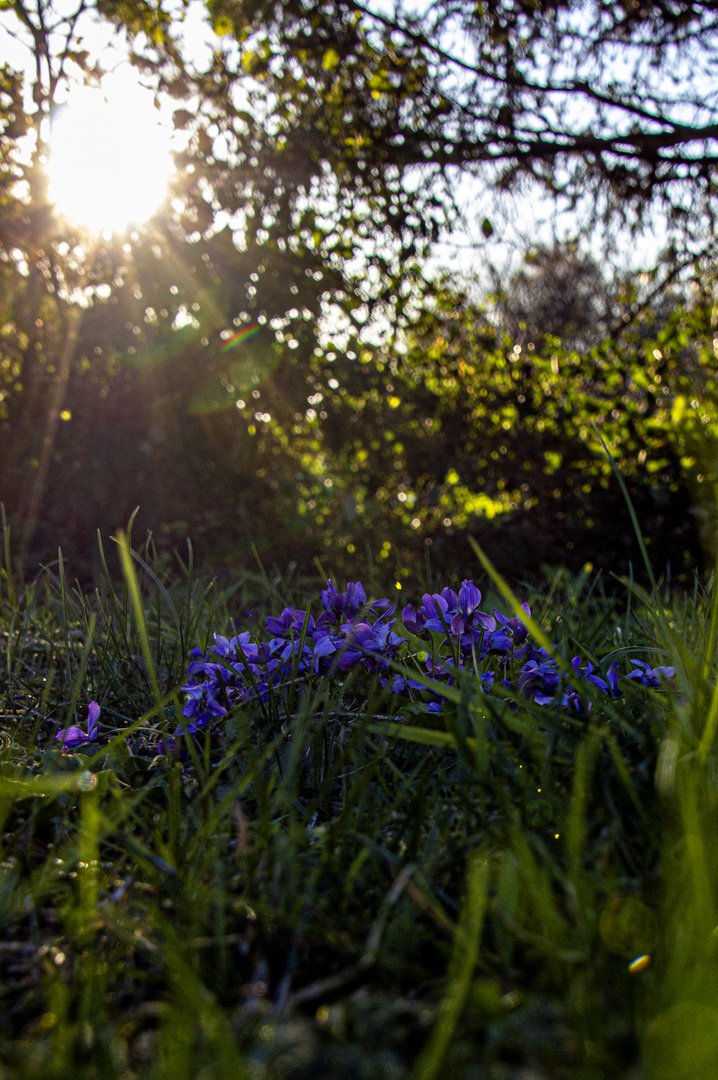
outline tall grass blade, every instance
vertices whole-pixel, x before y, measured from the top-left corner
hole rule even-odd
[[[489,865],[484,852],[475,852],[470,858],[467,871],[467,889],[456,934],[448,975],[448,984],[440,1008],[438,1017],[427,1044],[416,1065],[412,1080],[433,1080],[440,1075],[446,1053],[452,1039],[468,994],[477,960],[487,903],[489,875]]]
[[[152,692],[156,703],[160,703],[162,698],[149,639],[141,594],[134,570],[131,551],[128,538],[121,530],[116,539],[119,548],[122,570],[130,595],[131,602],[135,616],[141,648]]]
[[[16,607],[17,597],[11,557],[10,528],[7,518],[4,504],[0,502],[0,523],[2,534],[2,545],[0,553],[0,583],[4,580],[7,602],[11,608]],[[2,593],[0,589],[0,602],[2,599]]]
[[[626,502],[644,563],[649,581],[654,592],[657,592],[657,585],[640,525],[631,497],[617,463],[596,425],[593,424],[594,431],[602,446],[609,460]]]
[[[544,631],[532,617],[527,615],[515,594],[508,584],[473,537],[469,536],[468,540],[474,552],[496,587],[510,606],[514,615],[521,619],[535,639],[539,643],[564,671],[573,673],[565,661],[558,653]]]

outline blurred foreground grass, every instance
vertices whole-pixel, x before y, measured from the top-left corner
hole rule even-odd
[[[718,720],[715,595],[697,585],[691,595],[647,594],[628,584],[620,601],[603,595],[599,583],[559,577],[545,593],[523,597],[561,655],[675,664],[680,695],[628,689],[624,700],[596,700],[587,718],[536,706],[487,705],[479,695],[455,706],[454,725],[473,724],[476,753],[407,740],[385,720],[406,721],[406,703],[385,693],[365,671],[315,682],[311,694],[282,693],[271,702],[239,706],[200,737],[183,757],[158,755],[157,738],[175,727],[188,651],[227,629],[229,617],[275,608],[279,597],[307,605],[306,584],[249,576],[225,592],[193,579],[191,564],[174,584],[153,570],[151,545],[138,554],[119,587],[108,574],[92,596],[70,586],[61,561],[26,587],[13,582],[7,543],[0,572],[0,994],[0,1078],[151,1078],[159,1080],[431,1080],[435,1077],[498,1080],[664,1080],[714,1080],[718,1075],[718,783],[714,738]],[[104,744],[64,753],[54,735],[83,717],[90,698],[101,704]]]

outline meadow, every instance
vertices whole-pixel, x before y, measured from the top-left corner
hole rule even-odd
[[[542,587],[511,592],[481,551],[467,547],[465,579],[329,583],[259,570],[219,584],[194,575],[191,547],[171,572],[155,555],[151,538],[134,549],[123,534],[102,551],[103,576],[93,592],[70,582],[62,557],[25,584],[13,576],[11,541],[5,529],[0,577],[0,812],[3,830],[0,869],[0,1078],[203,1080],[433,1080],[602,1080],[709,1080],[718,1074],[718,845],[716,648],[718,591],[697,581],[680,595],[665,584],[558,573]]]

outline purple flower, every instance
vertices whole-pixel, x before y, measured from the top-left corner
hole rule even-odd
[[[526,662],[518,673],[518,685],[527,697],[532,698],[538,705],[545,705],[552,702],[559,682],[559,675],[554,662],[550,660],[539,662],[533,659]]]
[[[394,694],[401,694],[407,692],[411,698],[411,689],[420,691],[424,689],[424,684],[410,678],[407,678],[396,672],[391,680],[380,677],[380,681],[383,687]]]
[[[494,653],[506,657],[510,654],[512,646],[512,639],[510,635],[504,628],[500,628],[485,636],[482,644],[481,653],[482,657],[489,653]],[[478,635],[474,634],[475,639]]]
[[[345,612],[348,617],[352,618],[356,616],[367,601],[366,593],[360,582],[347,582]]]
[[[183,687],[188,696],[188,700],[182,711],[183,716],[193,721],[186,726],[191,734],[199,728],[203,728],[212,717],[225,716],[227,709],[216,700],[214,689],[210,683],[205,683],[198,686],[191,685]]]
[[[214,645],[210,650],[223,659],[228,659],[231,655],[232,659],[236,659],[236,655],[233,651],[229,639],[215,632],[214,637]],[[247,632],[247,639],[250,637]]]
[[[586,661],[586,670],[582,671],[582,662],[579,656],[572,658],[572,664],[575,674],[591,683],[599,689],[605,694],[609,694],[609,685],[602,677],[594,672],[594,667],[590,661]]]
[[[590,682],[608,696],[616,698],[622,696],[622,692],[618,686],[618,668],[615,662],[611,664],[604,679],[589,661],[586,662],[586,670],[582,671],[582,663],[579,657],[573,657],[572,665],[576,674]]]
[[[536,648],[530,640],[526,640],[521,646],[514,650],[514,659],[525,662],[530,660],[534,660],[538,663],[547,662],[550,658],[550,654],[545,648],[541,647]],[[551,646],[555,651],[556,647],[555,643]]]
[[[520,617],[508,618],[503,615],[496,609],[494,609],[494,615],[498,621],[505,629],[510,631],[515,646],[521,646],[526,640],[530,632]],[[525,603],[520,606],[529,618],[531,615],[529,604]]]
[[[424,594],[422,598],[422,605],[420,609],[420,613],[424,619],[426,631],[445,632],[451,620],[449,601],[444,594],[451,591],[446,589],[440,594]],[[451,594],[457,603],[458,601],[455,592]]]
[[[609,685],[609,692],[612,697],[623,697],[623,692],[618,685],[619,673],[617,663],[614,661],[610,666],[606,674],[606,678]]]
[[[451,674],[454,668],[454,663],[452,657],[438,657],[432,654],[428,654],[425,659],[425,664],[428,674],[434,676],[443,677],[450,674],[449,682],[453,684],[453,678]],[[460,670],[464,669],[460,663]]]
[[[636,668],[628,674],[627,678],[636,680],[644,687],[661,689],[665,687],[667,683],[673,685],[673,681],[675,674],[675,668],[671,666],[658,666],[652,669],[647,663],[631,658],[629,662],[637,666]]]
[[[323,674],[332,667],[327,658],[336,652],[336,646],[328,634],[316,638],[311,651],[312,655],[312,665],[315,673],[319,673],[320,668]]]
[[[465,673],[468,669],[462,662],[460,656],[458,668],[452,657],[444,656],[440,658],[430,653],[425,659],[425,664],[428,674],[438,681],[440,680],[451,687],[456,683],[457,672]],[[480,672],[481,691],[488,694],[493,686],[495,678],[493,671]],[[441,712],[441,705],[435,700],[429,707],[430,711]],[[407,680],[408,685],[431,691],[431,687],[427,687],[422,684],[415,684],[413,680]]]
[[[327,580],[327,589],[321,592],[321,601],[326,615],[319,618],[327,622],[336,623],[344,617],[354,619],[361,609],[365,606],[367,598],[365,590],[360,582],[347,582],[346,593],[339,593],[331,579]]]
[[[256,658],[258,654],[258,646],[250,642],[250,631],[245,631],[229,639],[218,634],[214,635],[215,645],[210,648],[212,652],[223,659],[235,661],[240,658]]]
[[[408,604],[402,611],[402,621],[408,632],[417,636],[424,636],[429,637],[425,630],[425,625],[426,619],[421,609],[415,612],[412,605]]]
[[[377,670],[377,661],[381,669],[387,665],[383,662],[392,658],[400,644],[406,641],[391,631],[391,624],[377,623],[373,626],[364,621],[345,627],[346,646],[339,659],[339,669],[347,670],[362,662],[371,670]]]
[[[338,592],[331,579],[327,580],[327,589],[321,592],[322,605],[324,610],[317,619],[316,626],[318,630],[325,632],[345,620],[345,624],[351,624],[362,613],[365,621],[371,614],[374,618],[379,611],[383,611],[382,619],[387,619],[395,610],[388,599],[380,599],[367,602],[366,592],[360,582],[347,582],[346,593]]]
[[[208,665],[204,655],[199,647],[195,647],[190,654],[192,659],[187,668],[187,675],[193,676],[200,673],[207,674],[212,674],[207,670],[209,666],[214,667],[214,665]]]
[[[86,725],[86,732],[77,726],[70,726],[56,733],[56,739],[62,742],[63,747],[72,748],[86,744],[97,739],[98,735],[100,707],[96,701],[92,700],[89,704]]]
[[[293,633],[300,634],[307,614],[304,610],[285,608],[279,617],[268,616],[266,620],[266,629],[275,636],[289,638]],[[311,634],[314,627],[314,621],[310,615],[307,624],[307,633]]]
[[[591,702],[584,703],[577,691],[569,685],[566,690],[561,699],[561,705],[565,708],[578,714],[587,713],[591,710]]]
[[[481,592],[472,581],[464,579],[458,594],[449,588],[442,589],[441,593],[424,594],[422,598],[422,606],[416,613],[410,604],[404,609],[403,616],[405,624],[410,632],[426,636],[427,631],[450,634],[459,637],[462,651],[469,653],[477,646],[483,633],[495,631],[496,622],[493,616],[479,610]]]
[[[481,688],[484,693],[490,691],[493,685],[495,677],[493,672],[489,671],[480,673]]]
[[[496,621],[492,616],[478,610],[481,599],[481,593],[471,580],[463,580],[458,596],[455,609],[453,612],[450,625],[452,634],[459,635],[475,630],[484,630],[493,631],[496,627]]]
[[[308,646],[307,641],[304,642],[301,656],[299,648],[300,643],[297,639],[285,643],[280,654],[280,660],[284,663],[287,673],[291,670],[293,659],[298,656],[297,672],[304,671],[304,659],[312,654]]]
[[[605,694],[611,697],[622,697],[622,692],[618,686],[618,668],[615,662],[609,667],[605,679],[597,673],[590,661],[586,661],[586,668],[582,671],[582,660],[578,657],[574,657],[571,662],[576,674],[591,683]],[[588,713],[591,708],[591,703],[582,701],[578,691],[570,685],[567,685],[566,690],[561,699],[562,706],[578,714]]]

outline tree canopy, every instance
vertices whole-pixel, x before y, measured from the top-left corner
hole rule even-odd
[[[79,0],[75,9],[45,0],[0,3],[0,25],[26,46],[31,63],[0,69],[0,490],[34,555],[45,554],[51,536],[92,536],[95,526],[114,529],[138,502],[169,543],[186,530],[233,551],[264,540],[268,549],[353,551],[367,537],[385,553],[422,540],[449,545],[456,530],[510,520],[547,539],[535,560],[566,556],[565,522],[590,537],[577,552],[592,555],[591,529],[618,518],[592,422],[610,434],[636,496],[684,556],[696,554],[686,486],[710,476],[700,450],[715,425],[712,292],[666,294],[659,309],[654,294],[690,263],[706,268],[714,246],[716,100],[708,80],[718,41],[710,3],[434,3],[416,12],[357,4],[206,2],[211,54],[199,58],[182,27],[187,4]],[[176,171],[167,200],[151,220],[125,234],[92,235],[63,218],[49,200],[45,171],[50,127],[69,79],[97,83],[103,67],[82,39],[92,21],[109,24],[144,81],[174,113]],[[532,249],[493,309],[463,285],[423,271],[434,242],[459,220],[457,185],[470,172],[491,192],[542,189],[577,210],[577,223],[635,227],[659,220],[669,245],[656,274],[642,283],[607,280],[603,267],[576,244]]]
[[[295,183],[308,184],[307,168],[328,165],[345,188],[371,192],[387,176],[420,174],[424,192],[452,186],[463,172],[474,172],[490,187],[511,190],[531,181],[595,219],[619,219],[636,227],[645,221],[650,207],[660,208],[672,237],[686,255],[707,249],[715,211],[718,120],[712,74],[718,45],[715,4],[697,2],[605,2],[562,0],[541,3],[440,0],[417,9],[340,0],[332,3],[238,3],[214,0],[208,4],[216,31],[233,36],[239,47],[222,54],[222,71],[238,81],[249,73],[283,118],[259,129],[254,119],[249,132],[235,128],[238,147],[250,144],[270,170],[301,160]]]

